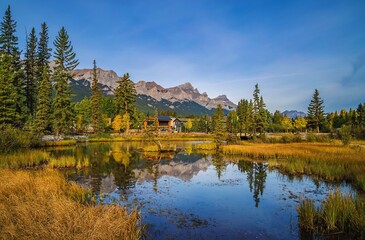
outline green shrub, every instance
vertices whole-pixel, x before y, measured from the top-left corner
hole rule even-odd
[[[13,127],[9,125],[1,125],[0,128],[0,153],[7,153],[15,150],[21,148],[28,148],[33,147],[39,145],[40,141],[40,136],[37,134],[33,132],[24,131]]]
[[[331,140],[329,136],[325,135],[319,135],[312,133],[307,133],[306,136],[306,141],[309,142],[330,142]]]
[[[350,144],[352,136],[351,131],[351,126],[347,125],[344,125],[340,128],[339,133],[339,137],[344,145],[346,146]]]

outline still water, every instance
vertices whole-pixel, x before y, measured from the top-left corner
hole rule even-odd
[[[145,154],[139,150],[144,143],[124,143],[92,144],[71,148],[59,148],[51,150],[53,155],[72,155],[79,161],[90,161],[90,167],[79,170],[74,169],[62,170],[67,177],[83,185],[90,187],[103,203],[117,203],[123,206],[136,208],[141,212],[142,222],[145,226],[147,239],[299,239],[305,237],[299,232],[296,208],[301,198],[309,198],[314,199],[318,202],[327,196],[329,190],[340,187],[342,191],[353,192],[352,188],[344,183],[335,185],[304,176],[300,177],[293,177],[282,174],[278,170],[270,168],[267,162],[259,162],[248,159],[227,159],[220,154],[194,151],[194,142],[178,142],[177,147],[183,151],[176,154]]]

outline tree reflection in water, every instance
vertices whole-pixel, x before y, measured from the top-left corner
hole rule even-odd
[[[259,205],[260,200],[260,196],[262,196],[264,191],[267,174],[268,167],[267,163],[248,161],[239,161],[237,164],[239,170],[247,175],[247,180],[249,184],[250,192],[253,192],[253,197],[255,202],[255,206],[258,207]]]
[[[226,170],[227,164],[222,155],[217,152],[211,155],[193,154],[189,155],[185,154],[164,154],[147,155],[126,144],[114,143],[112,144],[91,144],[87,146],[80,146],[72,149],[58,150],[53,153],[62,155],[66,154],[75,156],[75,161],[85,161],[87,158],[90,162],[89,168],[78,170],[73,173],[77,177],[82,175],[85,183],[89,185],[94,193],[109,193],[113,191],[117,188],[126,198],[129,192],[128,189],[134,188],[138,180],[143,181],[145,180],[153,182],[153,191],[158,192],[158,179],[163,175],[175,176],[184,180],[189,180],[202,169],[206,169],[210,163],[205,160],[211,156],[211,163],[215,168],[218,179],[221,179],[223,174]],[[239,170],[247,175],[247,181],[249,185],[250,192],[252,192],[256,207],[258,207],[260,202],[260,198],[263,194],[267,175],[268,166],[266,163],[247,161],[239,161],[237,164]]]
[[[218,152],[216,152],[216,153],[212,155],[212,164],[215,166],[218,178],[219,179],[221,178],[222,174],[226,169],[226,161],[224,161],[223,156],[223,155]]]

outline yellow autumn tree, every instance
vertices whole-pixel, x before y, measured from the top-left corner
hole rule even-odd
[[[186,124],[185,127],[187,130],[187,131],[191,132],[189,131],[191,130],[193,125],[191,119],[189,119]]]
[[[122,119],[121,115],[116,115],[112,123],[112,127],[114,130],[119,132],[121,130],[122,126]]]
[[[304,117],[300,117],[296,119],[294,123],[295,128],[300,131],[304,131],[302,130],[305,129],[307,125],[307,121]]]
[[[121,123],[121,129],[125,131],[127,133],[129,132],[130,126],[130,117],[128,113],[125,113],[123,116]]]
[[[76,119],[76,128],[80,133],[83,129],[83,115],[79,114],[77,114]]]
[[[286,130],[286,132],[287,132],[292,129],[293,129],[293,126],[292,121],[288,116],[284,116],[282,120],[281,119],[281,124],[282,128]]]

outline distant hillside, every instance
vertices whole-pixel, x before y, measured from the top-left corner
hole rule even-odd
[[[235,109],[237,106],[228,99],[226,95],[222,95],[211,99],[205,92],[201,94],[200,92],[189,83],[185,83],[176,87],[164,88],[156,83],[152,82],[139,81],[135,85],[138,94],[137,101],[138,110],[146,113],[149,112],[154,112],[156,108],[161,111],[174,111],[180,115],[199,115],[212,114],[213,110],[217,108],[218,104],[221,104],[226,114],[230,110]],[[90,88],[92,76],[92,69],[73,70],[74,78],[70,81],[71,89],[73,94],[72,101],[80,101],[85,97],[89,97],[91,93]],[[115,72],[111,70],[107,71],[98,68],[99,76],[99,81],[102,91],[105,96],[110,96],[114,95],[114,91],[117,86],[116,83],[119,78]]]
[[[300,117],[306,117],[306,113],[300,111],[294,110],[289,110],[291,111],[285,110],[287,111],[282,112],[282,115],[288,116],[289,118],[294,119]]]

